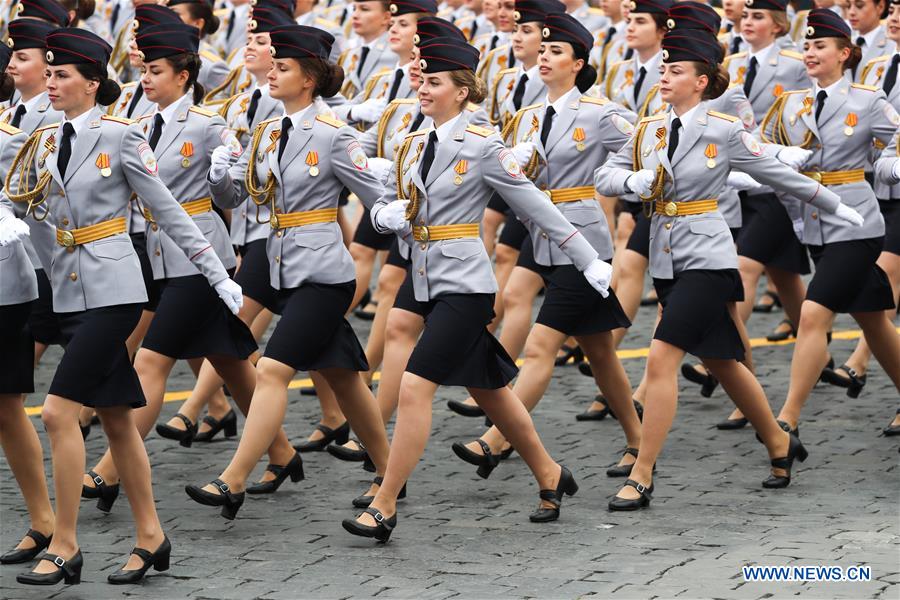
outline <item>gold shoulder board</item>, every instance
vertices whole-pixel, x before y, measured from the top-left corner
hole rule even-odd
[[[483,127],[469,124],[466,128],[466,131],[473,133],[482,137],[486,137],[495,132],[495,130],[488,128]]]
[[[325,115],[317,115],[315,120],[322,122],[336,128],[343,127],[346,123],[335,118]]]
[[[0,122],[0,131],[10,135],[14,135],[18,134],[23,131],[5,122]]]
[[[213,117],[218,113],[196,106],[191,106],[188,111],[191,112],[202,115],[208,117]]]
[[[856,83],[852,83],[851,86],[853,88],[860,89],[872,92],[875,92],[882,88],[874,86],[867,85]]]
[[[789,50],[781,50],[779,53],[780,55],[798,60],[803,60],[803,54],[795,51]]]
[[[717,117],[721,119],[726,120],[730,122],[736,122],[740,120],[737,117],[716,111],[708,110],[707,113],[711,116]]]
[[[126,118],[108,115],[101,115],[101,120],[115,122],[124,125],[130,125],[137,122],[136,121]]]
[[[580,101],[584,103],[588,103],[598,105],[606,105],[611,101],[606,98],[600,98],[588,96],[582,96]]]

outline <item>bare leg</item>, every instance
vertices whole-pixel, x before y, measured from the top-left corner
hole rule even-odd
[[[22,493],[30,517],[30,527],[48,537],[54,530],[54,515],[49,496],[43,465],[43,457],[41,444],[34,426],[24,411],[24,394],[1,394],[0,399],[0,439],[6,459]],[[27,549],[35,546],[34,540],[26,536],[17,544],[16,549]]]
[[[319,423],[333,429],[340,427],[346,422],[346,418],[342,412],[337,399],[327,380],[318,371],[310,371],[309,374],[315,388],[322,414]],[[319,429],[314,429],[307,439],[309,441],[316,441],[324,438],[324,434]]]
[[[379,273],[377,288],[380,300],[376,308],[375,315],[369,335],[365,351],[370,370],[363,375],[366,383],[371,384],[373,374],[380,367],[384,357],[385,345],[385,330],[387,325],[388,315],[396,297],[398,291],[405,277],[405,270],[389,264],[384,264]]]
[[[505,307],[504,304],[504,291],[507,283],[519,256],[519,250],[505,244],[498,244],[495,247],[495,276],[497,280],[498,287],[498,291],[495,297],[494,308],[495,316],[488,327],[488,329],[492,334],[503,320]]]
[[[141,314],[138,324],[126,341],[126,346],[130,358],[134,361],[137,352],[149,328],[155,313],[145,310]]]
[[[374,269],[376,254],[376,250],[358,243],[352,242],[349,249],[354,262],[356,277],[356,290],[348,311],[349,312],[356,308],[358,304],[369,289],[369,286]]]
[[[484,217],[482,223],[482,238],[489,257],[493,256],[498,232],[500,227],[505,221],[505,214],[490,208],[485,208]]]
[[[646,257],[635,251],[623,248],[617,250],[614,259],[614,276],[616,280],[614,287],[618,299],[626,315],[630,320],[634,320],[639,308],[644,285],[644,279],[649,263]],[[627,332],[626,328],[614,331],[614,338],[617,348]]]
[[[739,256],[738,261],[739,269],[744,289],[744,300],[738,304],[738,312],[742,321],[746,323],[749,319],[756,299],[756,291],[758,286],[759,280],[765,269],[763,264],[753,259],[743,256]]]

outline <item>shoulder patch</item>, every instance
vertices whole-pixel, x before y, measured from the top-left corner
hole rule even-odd
[[[708,110],[706,114],[731,122],[736,122],[740,120],[739,118],[734,116],[719,112],[718,111]]]
[[[213,111],[203,108],[196,106],[191,106],[188,111],[207,117],[214,117],[217,113]]]
[[[0,131],[7,134],[11,135],[15,135],[21,133],[23,131],[5,122],[0,122]]]
[[[803,60],[803,54],[795,51],[784,49],[779,52],[779,55],[795,59],[796,60]]]
[[[867,85],[856,83],[852,83],[850,88],[860,89],[872,92],[875,92],[882,88],[874,86]]]
[[[137,122],[127,118],[114,116],[110,115],[101,115],[101,120],[115,122],[124,125],[130,125]]]
[[[216,54],[207,50],[202,50],[198,52],[200,56],[214,62],[223,62],[222,58]]]
[[[466,131],[473,133],[482,137],[486,137],[495,132],[495,130],[488,128],[470,124],[466,127]]]
[[[602,98],[587,96],[583,96],[580,98],[580,102],[585,103],[593,104],[602,106],[607,104],[611,101],[606,98]]]
[[[336,128],[338,128],[346,125],[346,123],[338,119],[322,114],[316,116],[316,120],[324,123]]]

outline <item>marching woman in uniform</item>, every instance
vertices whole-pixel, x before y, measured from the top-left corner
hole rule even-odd
[[[318,370],[334,391],[341,407],[381,474],[387,464],[388,440],[374,397],[358,372],[368,369],[361,346],[345,317],[356,287],[352,259],[344,245],[336,219],[340,190],[346,186],[370,207],[380,196],[382,185],[367,168],[367,159],[351,127],[320,112],[315,98],[335,96],[343,82],[343,70],[328,61],[333,41],[331,34],[310,27],[293,25],[273,29],[270,33],[275,64],[268,76],[270,93],[284,105],[285,116],[264,121],[255,129],[250,147],[229,171],[227,161],[210,169],[210,187],[215,201],[225,208],[234,207],[249,194],[258,205],[268,204],[271,228],[267,248],[270,264],[270,280],[281,316],[257,365],[257,386],[238,449],[227,468],[211,484],[186,486],[186,493],[198,503],[222,507],[222,516],[232,520],[242,505],[246,480],[279,431],[286,411],[288,385],[297,371]],[[278,470],[280,480],[289,475],[296,481],[303,477],[299,456]]]
[[[887,275],[891,283],[894,301],[897,302],[900,289],[900,201],[900,188],[889,174],[891,169],[886,169],[884,176],[875,178],[874,189],[885,224],[885,237],[884,246],[877,262]],[[865,66],[861,83],[881,87],[894,109],[900,111],[900,86],[896,85],[900,56],[896,44],[900,43],[900,0],[891,0],[886,27],[888,37],[895,45],[892,53],[872,60]],[[864,335],[859,341],[854,352],[841,367],[824,370],[822,379],[830,384],[845,388],[849,397],[856,398],[866,384],[868,367],[872,355]],[[884,431],[885,435],[900,435],[900,412]],[[882,154],[886,159],[897,156],[896,152],[889,149]],[[883,166],[892,161],[886,160]]]
[[[0,564],[28,563],[47,547],[52,537],[54,526],[54,516],[45,478],[41,444],[31,419],[25,414],[24,403],[25,394],[34,392],[33,373],[34,343],[28,329],[29,314],[34,300],[38,298],[38,287],[34,269],[22,241],[28,236],[29,227],[14,216],[11,205],[7,202],[0,205],[0,348],[4,357],[0,364],[0,439],[6,459],[23,495],[30,519],[30,526],[26,534],[14,548],[0,556]],[[13,159],[28,136],[22,131],[0,120],[0,172],[7,173],[12,165]],[[0,45],[0,101],[8,100],[15,90],[12,76],[5,73],[12,51],[5,45]]]
[[[4,192],[20,211],[56,225],[56,243],[47,251],[51,254],[54,309],[59,315],[66,346],[43,406],[42,419],[51,441],[56,503],[56,528],[46,554],[31,573],[17,575],[17,582],[28,584],[79,583],[83,560],[76,536],[82,474],[85,466],[84,442],[78,428],[78,413],[83,405],[93,406],[100,416],[132,508],[137,532],[136,545],[125,567],[107,578],[112,583],[130,583],[140,580],[149,568],[168,569],[171,546],[162,530],[154,505],[148,457],[130,410],[146,403],[124,343],[137,323],[147,296],[134,247],[126,232],[127,208],[132,192],[143,198],[157,221],[233,310],[240,300],[240,288],[229,279],[226,271],[199,229],[158,178],[156,159],[138,124],[104,115],[97,105],[107,105],[118,96],[119,86],[106,75],[111,46],[92,33],[74,28],[60,28],[47,35],[48,91],[53,107],[66,113],[63,123],[38,130],[22,148],[6,178]]]
[[[802,237],[817,265],[802,307],[799,331],[791,365],[791,378],[787,398],[779,414],[783,427],[797,431],[802,408],[828,360],[827,335],[837,313],[849,313],[860,326],[874,355],[896,387],[900,391],[900,340],[885,310],[894,309],[895,301],[889,280],[877,261],[884,245],[885,225],[875,194],[864,177],[873,138],[886,145],[891,143],[900,121],[900,117],[879,88],[851,83],[844,73],[857,65],[861,51],[852,43],[850,29],[841,18],[828,9],[814,9],[809,13],[804,56],[810,78],[815,82],[814,88],[785,93],[775,107],[779,118],[762,129],[778,145],[811,148],[812,154],[801,168],[805,175],[825,185],[862,215],[860,226],[853,226],[813,207],[805,207],[800,217],[803,221]]]
[[[732,237],[716,202],[732,168],[744,171],[759,181],[789,193],[821,210],[839,213],[840,218],[860,219],[854,210],[841,204],[836,194],[766,154],[737,118],[709,110],[706,100],[720,95],[728,86],[727,75],[720,65],[722,50],[714,35],[701,29],[675,29],[664,37],[660,92],[670,108],[666,113],[642,119],[630,143],[596,171],[595,182],[599,192],[606,195],[637,194],[654,209],[651,225],[650,268],[662,309],[647,360],[647,389],[641,436],[641,449],[627,482],[609,504],[610,510],[634,510],[648,506],[653,490],[652,472],[676,412],[678,366],[688,351],[702,360],[754,426],[772,458],[773,473],[763,487],[784,487],[790,483],[790,469],[795,459],[804,460],[807,454],[797,437],[780,429],[773,416],[761,385],[741,362],[745,350],[729,312],[729,304],[741,298],[742,289]]]
[[[514,151],[539,186],[563,215],[582,234],[605,261],[612,261],[613,245],[604,212],[594,196],[593,179],[594,167],[604,163],[608,155],[617,152],[628,140],[633,130],[629,111],[608,100],[584,96],[596,80],[596,71],[586,63],[594,38],[575,18],[565,13],[550,13],[544,17],[539,73],[548,90],[545,102],[521,109],[512,122]],[[556,354],[568,337],[573,335],[591,363],[595,379],[626,434],[626,454],[611,474],[627,476],[640,447],[640,423],[632,399],[630,382],[616,353],[612,330],[631,326],[612,290],[605,297],[595,291],[563,252],[554,247],[544,232],[533,228],[520,253],[520,263],[543,279],[546,289],[543,304],[525,344],[525,361],[512,390],[531,412],[550,384]],[[479,467],[478,474],[486,478],[497,464],[505,439],[495,426],[479,439],[467,445],[455,443],[452,450],[463,460]]]
[[[160,178],[177,199],[186,214],[190,215],[226,269],[233,271],[236,261],[225,224],[213,210],[206,179],[212,161],[223,155],[234,161],[242,153],[240,144],[219,116],[195,105],[203,96],[203,88],[196,82],[201,62],[198,54],[199,34],[195,27],[178,22],[143,28],[135,38],[143,61],[142,85],[148,97],[156,103],[156,111],[140,120],[156,158]],[[193,361],[196,370],[202,358],[206,358],[224,379],[242,412],[247,413],[255,384],[255,372],[248,358],[256,349],[256,344],[248,327],[223,305],[198,269],[185,258],[174,242],[158,224],[147,199],[139,195],[137,202],[147,223],[147,252],[161,293],[150,327],[135,358],[135,367],[148,405],[135,412],[135,422],[141,435],[146,436],[159,416],[169,374],[178,359]],[[98,498],[98,509],[108,512],[119,493],[118,470],[108,452],[85,477],[83,497]],[[295,455],[286,438],[269,454],[273,464],[287,464]],[[186,430],[180,433],[184,445],[189,445],[197,426],[185,421]]]
[[[514,362],[485,328],[493,316],[493,295],[497,287],[483,242],[479,238],[479,227],[490,193],[498,193],[534,227],[543,229],[601,294],[607,294],[609,266],[598,259],[595,249],[525,177],[514,157],[493,130],[470,125],[464,106],[484,99],[484,85],[475,75],[479,55],[472,46],[451,38],[435,38],[420,48],[423,83],[417,93],[423,112],[433,118],[434,128],[406,136],[392,170],[391,185],[372,211],[374,225],[381,231],[395,231],[412,249],[412,264],[407,283],[398,294],[397,304],[426,318],[424,330],[401,377],[399,408],[387,471],[369,507],[355,519],[345,519],[342,524],[349,533],[386,542],[397,523],[396,502],[423,452],[431,427],[431,405],[439,385],[464,385],[523,457],[540,485],[541,507],[530,516],[533,521],[557,520],[563,494],[573,495],[578,487],[570,471],[554,461],[545,450],[522,403],[507,386],[516,373]]]

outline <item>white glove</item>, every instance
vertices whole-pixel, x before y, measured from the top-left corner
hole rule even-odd
[[[792,219],[792,227],[796,237],[799,241],[803,242],[804,223],[803,219]]]
[[[763,186],[749,175],[743,172],[731,171],[727,178],[727,185],[737,191],[745,191],[757,189],[763,187]]]
[[[512,147],[512,153],[519,165],[526,165],[531,158],[535,150],[535,144],[532,142],[522,142]]]
[[[388,229],[395,232],[401,232],[408,222],[406,218],[406,210],[409,200],[396,200],[385,205],[374,214],[373,221],[376,226],[382,229]]]
[[[648,169],[643,169],[633,173],[626,181],[626,187],[636,194],[645,196],[649,194],[651,190],[652,184],[656,176],[655,171]]]
[[[892,175],[894,179],[900,179],[900,159],[898,159],[894,161],[892,168]]]
[[[776,156],[779,161],[795,170],[797,170],[807,162],[812,155],[813,152],[796,146],[788,146],[781,149]]]
[[[609,296],[609,287],[613,271],[612,266],[608,263],[599,259],[594,259],[583,272],[583,274],[591,286],[596,290],[605,298]]]
[[[231,312],[237,315],[243,304],[242,288],[230,278],[221,281],[213,286],[216,292]]]
[[[834,214],[839,218],[855,226],[860,227],[864,224],[864,218],[854,209],[844,204],[839,204]]]
[[[383,185],[387,185],[387,180],[390,174],[393,163],[393,161],[383,158],[374,157],[368,159],[368,168],[373,174]]]
[[[211,156],[211,165],[209,171],[209,180],[215,183],[221,181],[227,171],[234,163],[237,159],[229,148],[223,145],[214,149]]]
[[[0,218],[0,246],[5,246],[19,242],[26,237],[30,235],[30,230],[28,225],[20,219],[14,217]]]
[[[350,114],[352,119],[356,121],[369,122],[374,122],[379,120],[387,105],[386,99],[381,98],[367,100],[358,105],[352,107]]]

